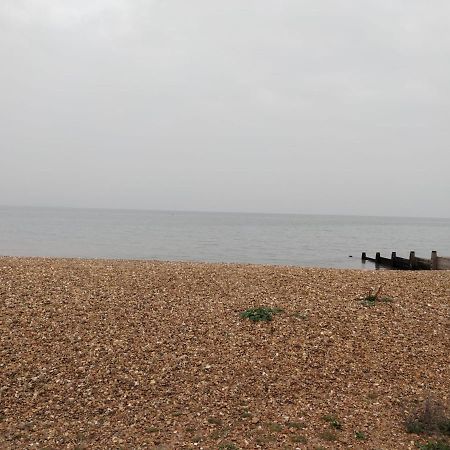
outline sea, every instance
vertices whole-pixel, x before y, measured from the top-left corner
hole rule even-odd
[[[409,257],[409,251],[414,250],[417,256],[429,258],[432,250],[436,250],[440,256],[450,256],[450,219],[317,215],[196,212],[19,207],[0,207],[0,256],[25,256],[183,261],[267,264],[331,268],[375,269],[374,263],[361,261],[361,252],[373,257],[377,251],[388,257],[395,250],[398,256]]]

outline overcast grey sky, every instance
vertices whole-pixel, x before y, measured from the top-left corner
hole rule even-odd
[[[359,214],[450,217],[450,2],[446,0],[243,0],[1,0],[0,5],[0,204],[21,205],[338,214]]]

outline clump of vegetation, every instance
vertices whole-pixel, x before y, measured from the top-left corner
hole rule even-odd
[[[447,413],[446,409],[443,404],[431,398],[427,398],[419,407],[414,410],[406,420],[405,425],[408,432],[416,434],[431,434],[435,433],[450,436],[450,417]]]
[[[267,444],[270,444],[268,443],[272,442],[276,441],[275,437],[262,433],[260,434],[255,436],[255,442],[256,444],[265,448],[271,448],[271,446]]]
[[[446,443],[442,441],[436,441],[434,442],[429,442],[423,445],[419,446],[419,450],[450,450],[450,444]]]
[[[239,450],[237,446],[233,443],[225,443],[219,446],[219,450]]]
[[[222,439],[228,436],[229,432],[229,428],[227,427],[223,428],[219,428],[212,432],[210,435],[211,438],[216,440],[218,439]]]
[[[302,422],[286,422],[286,426],[289,428],[300,429],[302,429],[306,427],[306,424]]]
[[[366,440],[367,438],[366,434],[364,432],[356,431],[355,434],[355,438],[359,440]]]
[[[331,415],[326,415],[322,417],[324,418],[323,419],[329,423],[331,427],[336,428],[334,429],[341,430],[342,428],[342,424],[338,421],[336,417]]]
[[[283,427],[279,424],[275,423],[269,423],[268,426],[269,430],[273,432],[278,432],[282,431]]]
[[[300,443],[305,444],[307,443],[307,439],[303,436],[299,435],[295,435],[291,437],[291,441],[295,443]]]
[[[382,286],[379,286],[379,287],[376,291],[371,289],[368,293],[367,295],[362,298],[362,302],[364,306],[374,306],[376,303],[381,302],[392,302],[392,300],[390,297],[382,296],[381,295],[382,290]]]
[[[208,417],[208,423],[215,425],[221,426],[222,424],[222,420],[214,417],[210,417],[209,419]]]
[[[341,430],[342,429],[342,425],[338,420],[334,420],[330,422],[330,425],[334,428],[338,430]]]
[[[260,307],[256,308],[251,308],[244,311],[240,314],[240,318],[247,318],[253,322],[264,321],[272,321],[273,315],[282,312],[282,310],[278,308]]]

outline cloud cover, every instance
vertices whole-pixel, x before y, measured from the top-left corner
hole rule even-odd
[[[0,6],[0,57],[3,62],[0,74],[0,203],[7,204],[167,209],[429,216],[450,217],[450,162],[448,118],[450,114],[450,6],[449,2],[345,0],[261,1],[146,1],[132,0],[86,1],[4,0]]]

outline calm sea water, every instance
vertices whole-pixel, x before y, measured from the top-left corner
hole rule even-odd
[[[289,215],[224,213],[170,212],[49,208],[26,208],[0,207],[0,255],[135,259],[154,259],[158,260],[256,263],[343,268],[375,268],[372,263],[362,263],[360,259],[362,250],[372,257],[377,250],[388,256],[395,250],[398,256],[409,257],[409,250],[415,250],[418,256],[429,257],[431,250],[437,250],[441,256],[450,256],[450,219],[394,218],[343,216]]]

